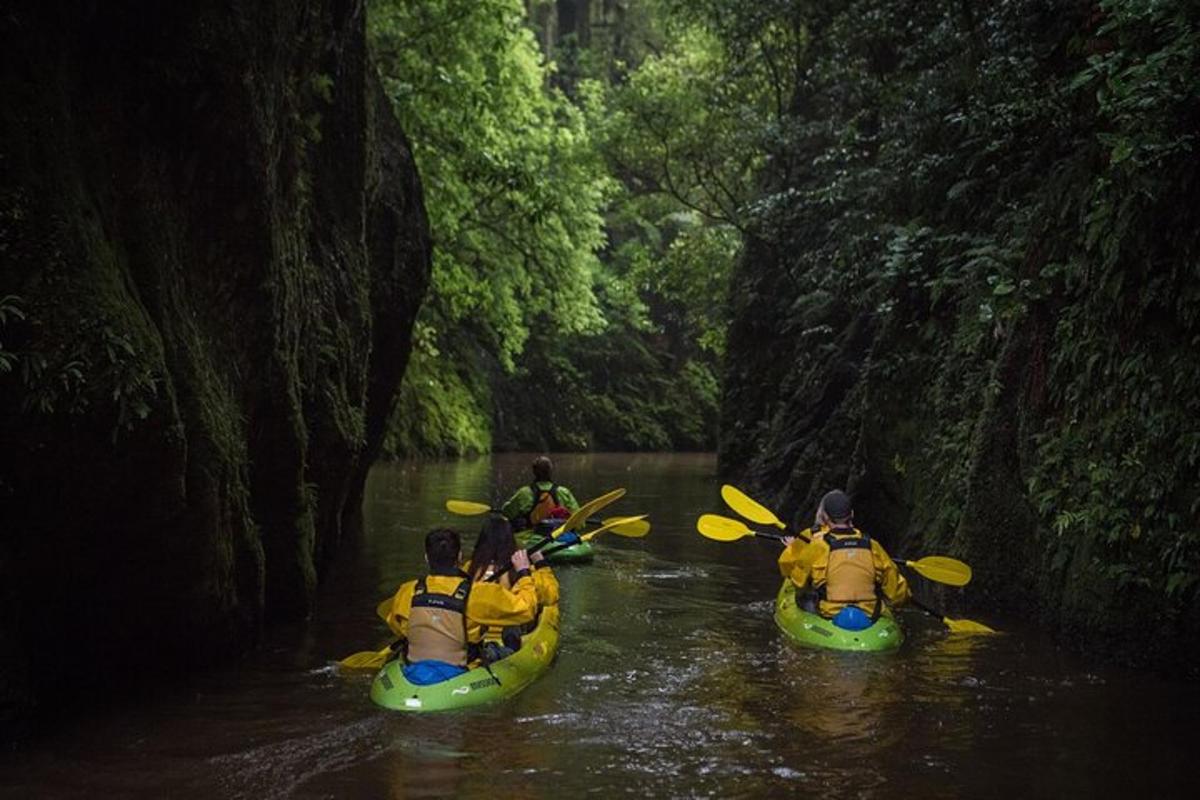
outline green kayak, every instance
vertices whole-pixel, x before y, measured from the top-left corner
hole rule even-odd
[[[510,656],[485,667],[478,667],[449,680],[427,685],[414,685],[406,679],[399,659],[387,663],[374,678],[369,695],[375,703],[388,709],[418,713],[466,708],[510,697],[518,693],[546,671],[557,652],[559,637],[559,610],[557,605],[542,608],[537,627],[523,637],[521,648]]]
[[[841,650],[884,651],[897,649],[903,641],[903,631],[887,608],[874,624],[864,630],[852,631],[835,626],[830,620],[798,608],[795,601],[795,586],[791,581],[785,579],[776,599],[774,618],[778,626],[793,640],[801,645]]]
[[[594,556],[594,545],[590,542],[580,542],[565,548],[555,550],[547,556],[546,561],[551,564],[562,563],[577,563],[591,561]],[[540,541],[543,537],[537,536],[531,529],[515,534],[518,543],[523,547],[528,547]],[[546,546],[547,552],[558,545],[551,544]]]

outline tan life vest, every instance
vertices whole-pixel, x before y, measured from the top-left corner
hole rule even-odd
[[[408,623],[408,638],[407,659],[409,663],[427,660],[434,660],[465,667],[468,662],[468,642],[466,609],[472,582],[465,574],[452,594],[446,594],[428,591],[425,578],[419,578],[414,591]]]
[[[855,529],[853,533],[843,536],[831,531],[826,532],[824,539],[830,550],[827,562],[826,572],[822,595],[826,601],[840,603],[863,603],[878,600],[874,559],[869,536]]]

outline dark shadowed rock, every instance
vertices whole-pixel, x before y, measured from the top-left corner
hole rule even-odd
[[[0,379],[0,714],[10,722],[37,704],[60,705],[119,676],[214,659],[252,644],[263,619],[306,615],[321,566],[339,542],[356,529],[363,484],[408,358],[410,327],[429,278],[430,246],[418,177],[408,147],[367,59],[362,2],[221,4],[193,2],[45,3],[0,13],[0,294],[10,311],[0,325],[0,352],[16,356]]]

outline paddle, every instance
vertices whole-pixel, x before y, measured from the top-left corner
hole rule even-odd
[[[955,559],[943,556],[928,556],[917,560],[896,559],[897,563],[902,563],[930,580],[955,586],[965,585],[970,579],[971,575],[970,567],[964,563]],[[697,529],[703,536],[717,541],[730,542],[743,538],[755,536],[782,542],[784,535],[753,530],[740,521],[718,515],[704,514],[697,521]]]
[[[969,634],[998,634],[999,632],[981,623],[972,620],[947,618],[940,612],[925,605],[914,598],[909,599],[915,607],[928,614],[941,620],[951,632]]]
[[[475,516],[491,512],[501,513],[487,504],[469,501],[449,499],[445,504],[446,509],[453,514],[467,516]],[[621,493],[610,500],[606,499],[615,493],[611,492],[581,507],[580,512],[588,508],[591,514],[614,501],[624,494],[624,490],[614,490]],[[649,531],[649,523],[643,522],[639,520],[628,524],[623,535],[632,536],[645,536]],[[607,524],[615,518],[599,519],[588,514],[585,524]],[[574,516],[566,521],[572,522]]]
[[[961,587],[970,581],[971,575],[970,567],[957,559],[941,556],[929,556],[915,561],[899,559],[899,562],[913,569],[919,574],[934,581]],[[778,534],[752,530],[740,521],[718,515],[706,514],[697,520],[697,529],[703,536],[717,541],[728,542],[752,536],[781,541],[784,537]],[[915,607],[941,620],[951,632],[969,634],[993,634],[998,632],[984,624],[970,620],[949,618],[923,604],[914,598],[909,599]]]
[[[912,568],[925,577],[944,584],[960,587],[967,585],[970,581],[973,573],[970,566],[959,560],[943,556],[926,556],[915,562],[900,558],[893,559],[898,563]]]
[[[467,516],[474,516],[492,512],[500,513],[500,510],[493,508],[487,504],[470,501],[448,499],[445,503],[445,508],[452,514]]]
[[[787,526],[771,511],[732,485],[723,484],[720,491],[722,498],[730,508],[743,517],[758,524],[769,525],[785,530]]]
[[[640,539],[650,533],[650,523],[646,522],[647,515],[641,513],[635,517],[613,517],[609,519],[605,519],[604,524],[594,530],[589,530],[587,534],[583,534],[580,539],[589,539],[605,530],[610,530],[619,536],[623,536],[627,539]],[[533,549],[544,547],[549,542],[556,541],[553,536],[547,536],[534,545]],[[556,547],[553,552],[558,552],[560,548]],[[564,545],[564,547],[571,547],[571,545]]]
[[[900,558],[894,559],[899,563],[912,567],[924,576],[933,580],[953,586],[964,586],[971,580],[972,572],[969,566],[958,560],[941,556],[931,556],[920,559],[921,568],[917,568],[914,562]],[[769,510],[732,485],[726,484],[721,487],[721,496],[730,507],[741,516],[759,524],[768,524],[786,530],[786,526]]]
[[[602,533],[610,531],[617,535],[638,537],[646,535],[649,531],[649,524],[643,522],[647,514],[638,516],[615,518],[600,527],[581,536],[581,541],[590,541]],[[341,668],[378,670],[391,658],[399,644],[399,640],[378,651],[359,651],[337,662]],[[377,606],[377,615],[386,621],[391,609],[392,598],[388,597]],[[529,548],[527,552],[536,552],[550,545],[554,540],[548,537]],[[544,555],[549,556],[558,551],[575,545],[574,543],[558,545],[547,550]],[[506,569],[489,577],[488,581],[495,581],[512,569],[510,564]],[[631,528],[642,532],[633,534],[626,532]],[[643,531],[639,525],[644,525]]]
[[[550,534],[551,538],[557,538],[563,531],[572,530],[584,524],[593,514],[624,496],[627,491],[623,488],[617,488],[582,505],[564,521]]]
[[[385,664],[394,653],[401,640],[397,640],[378,651],[363,651],[357,652],[338,661],[338,667],[350,669],[377,670]],[[378,603],[376,611],[377,615],[386,622],[391,610],[393,598],[389,597]]]
[[[355,653],[337,662],[339,668],[358,670],[379,670],[394,654],[393,645],[389,645],[379,651],[363,651]],[[395,644],[400,644],[398,640]]]
[[[971,579],[971,568],[957,559],[948,558],[944,555],[928,555],[915,561],[895,559],[930,580],[958,587],[964,587]],[[703,535],[718,542],[732,542],[752,535],[781,542],[784,537],[758,530],[751,530],[744,522],[710,513],[696,520],[696,528]],[[970,619],[952,619],[912,597],[911,603],[924,612],[939,619],[954,633],[999,633],[992,628]],[[774,515],[732,487],[722,487],[721,497],[732,506],[731,497],[738,505],[733,508],[743,515],[742,507],[756,506],[765,513],[760,518]],[[725,488],[732,489],[727,498]]]
[[[650,523],[642,518],[648,515],[640,515],[635,517],[596,519],[592,518],[587,519],[587,524],[612,525],[611,529],[613,533],[629,538],[640,538],[649,534],[651,527]]]
[[[647,522],[645,532],[632,534],[623,531],[626,527],[643,520],[648,515],[639,515],[634,517],[616,518],[598,528],[580,536],[580,542],[589,542],[601,533],[611,531],[615,534],[628,537],[638,537],[646,535],[650,530]],[[555,553],[576,546],[576,542],[558,544],[545,550],[543,555],[548,558]],[[527,552],[532,553],[540,551],[557,540],[547,537],[527,548]],[[488,580],[495,580],[513,569],[510,564],[504,570],[489,577]]]
[[[703,536],[717,541],[730,542],[752,536],[756,536],[781,542],[784,537],[778,534],[753,530],[741,521],[715,514],[704,514],[697,519],[697,529]]]

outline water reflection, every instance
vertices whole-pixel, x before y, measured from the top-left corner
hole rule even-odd
[[[620,485],[629,489],[612,514],[650,513],[654,531],[644,540],[601,537],[593,565],[559,569],[564,599],[561,653],[550,672],[510,702],[461,714],[413,717],[378,710],[366,699],[370,676],[340,676],[328,667],[337,658],[386,640],[373,606],[424,567],[420,542],[430,526],[453,524],[473,538],[479,520],[450,517],[441,505],[449,498],[496,501],[528,477],[529,455],[382,466],[371,473],[364,512],[367,528],[359,551],[345,553],[324,575],[317,613],[306,625],[278,630],[247,663],[168,688],[141,705],[74,723],[26,753],[0,761],[0,797],[371,798],[558,796],[580,794],[731,798],[810,794],[821,798],[1075,796],[1136,792],[1149,797],[1193,796],[1197,783],[1184,756],[1200,707],[1198,687],[1083,662],[1051,644],[1023,634],[986,638],[954,636],[919,612],[901,614],[908,640],[893,654],[844,654],[802,649],[789,644],[772,622],[778,548],[764,542],[715,543],[693,530],[697,514],[722,511],[712,457],[602,454],[556,458],[556,474],[583,500]]]

